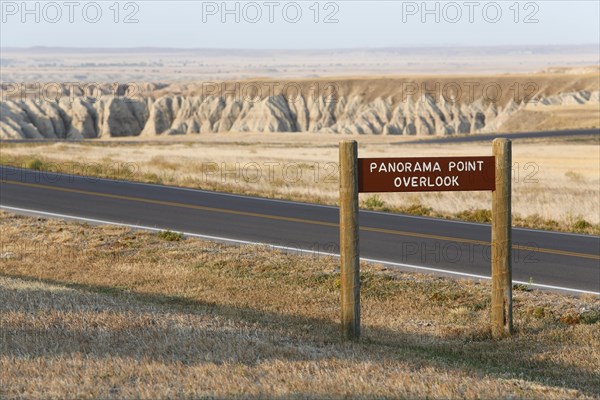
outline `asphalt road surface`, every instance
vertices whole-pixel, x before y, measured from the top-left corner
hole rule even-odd
[[[490,142],[496,138],[508,138],[512,140],[523,139],[550,138],[573,137],[589,137],[600,136],[600,129],[596,128],[591,129],[562,130],[556,131],[538,131],[511,133],[484,133],[438,136],[429,138],[423,137],[416,140],[393,142],[389,144],[391,145],[457,143],[474,142]],[[129,137],[115,138],[111,140],[93,139],[16,139],[6,139],[0,140],[0,143],[60,143],[64,142],[77,143],[92,143],[99,146],[111,146],[117,143],[121,145],[137,145],[142,141],[146,144],[172,144],[178,141],[176,137],[170,137],[169,142],[158,140],[139,139],[133,135]],[[225,144],[229,142],[212,141],[211,144]],[[268,140],[268,135],[264,140]]]
[[[117,223],[142,228],[167,229],[229,242],[254,242],[278,246],[291,252],[339,254],[339,209],[335,207],[243,196],[173,187],[33,171],[9,167],[0,167],[0,204],[4,210],[64,218],[73,218],[94,223]],[[489,225],[376,212],[360,211],[360,258],[384,263],[405,270],[477,278],[489,277],[491,269],[490,246],[491,229]],[[518,282],[531,282],[538,287],[584,293],[589,292],[600,294],[600,237],[525,229],[513,229],[513,281]]]
[[[393,143],[398,145],[415,144],[430,144],[453,143],[478,142],[484,141],[489,142],[496,138],[507,138],[512,140],[519,139],[553,138],[587,136],[600,136],[600,129],[596,128],[592,129],[565,130],[557,131],[535,131],[529,132],[507,133],[476,134],[460,135],[451,135],[443,136],[426,139]]]

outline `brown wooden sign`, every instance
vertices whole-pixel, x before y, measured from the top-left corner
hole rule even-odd
[[[431,157],[409,158],[358,158],[358,192],[412,192],[435,191],[464,191],[495,190],[495,156],[483,156],[481,157]]]

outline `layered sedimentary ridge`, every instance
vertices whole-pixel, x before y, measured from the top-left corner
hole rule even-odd
[[[201,93],[188,88],[166,91],[161,87],[153,87],[137,96],[115,95],[104,89],[105,94],[92,98],[80,95],[63,97],[52,101],[29,98],[11,98],[0,102],[0,138],[7,139],[36,138],[94,138],[128,136],[146,136],[230,132],[302,132],[354,134],[415,135],[445,135],[501,131],[504,124],[525,107],[555,105],[599,104],[600,92],[585,90],[547,95],[540,94],[529,98],[508,98],[501,101],[490,101],[489,95],[458,101],[449,101],[445,95],[422,92],[397,95],[392,88],[382,93],[352,90],[348,95],[325,93],[303,93],[299,89],[293,97],[280,92],[264,96],[237,96],[227,92],[210,94],[208,90]]]

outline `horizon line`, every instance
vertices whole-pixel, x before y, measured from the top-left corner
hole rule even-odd
[[[334,47],[312,48],[251,48],[229,47],[180,47],[148,46],[122,47],[96,46],[91,47],[71,46],[49,46],[45,45],[23,46],[4,46],[0,45],[0,51],[23,50],[84,50],[88,51],[92,50],[107,51],[112,50],[125,51],[129,50],[160,51],[212,51],[221,50],[244,51],[330,51],[334,50],[338,51],[377,50],[394,50],[403,49],[410,50],[429,49],[452,48],[483,49],[512,47],[513,48],[550,47],[596,47],[600,46],[600,42],[593,43],[587,42],[579,42],[581,43],[561,44],[506,44],[484,45],[454,44],[409,45],[370,47],[361,46],[357,47]]]

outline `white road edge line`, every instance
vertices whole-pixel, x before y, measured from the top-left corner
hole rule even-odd
[[[14,211],[68,219],[80,221],[128,227],[136,229],[158,232],[166,230],[160,228],[89,218],[22,208],[0,205],[0,209],[10,210]],[[222,237],[178,231],[172,231],[187,236],[229,243],[267,246],[274,249],[300,252],[301,255],[324,255],[339,258],[339,254],[309,250],[285,246],[274,245],[266,243],[248,241]],[[489,276],[478,275],[441,269],[387,261],[360,257],[362,261],[381,264],[391,266],[427,271],[472,278],[491,280]],[[539,284],[522,281],[513,280],[513,284],[522,284],[534,287],[559,290],[583,294],[600,295],[600,292],[596,292],[550,285]]]

